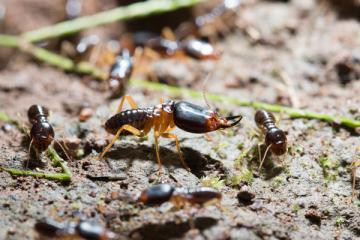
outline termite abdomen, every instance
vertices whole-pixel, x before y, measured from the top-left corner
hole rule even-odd
[[[129,50],[124,48],[116,58],[115,61],[110,70],[109,77],[109,86],[112,92],[112,97],[117,97],[123,94],[126,88],[127,83],[132,73],[133,67],[132,57],[131,56]]]
[[[140,130],[143,129],[147,119],[151,116],[153,110],[149,109],[142,108],[140,109],[136,109],[126,110],[116,114],[106,121],[105,126],[106,131],[110,133],[115,135],[116,133],[123,125],[128,124]]]
[[[138,201],[148,205],[161,204],[165,202],[170,200],[175,189],[174,187],[169,184],[161,184],[150,187],[149,189],[143,191],[138,199]]]

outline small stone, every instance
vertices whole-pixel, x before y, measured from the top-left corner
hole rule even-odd
[[[114,200],[119,199],[119,193],[117,192],[111,192],[110,197],[111,200]]]
[[[84,108],[82,109],[81,110],[79,115],[79,119],[82,123],[83,122],[87,120],[92,117],[93,113],[93,110],[90,108]]]
[[[93,192],[93,191],[89,193],[89,196],[95,198],[96,196],[96,192]]]
[[[245,185],[243,186],[242,186],[238,194],[237,193],[237,197],[239,201],[239,202],[244,204],[247,205],[251,204],[253,199],[255,198],[255,194],[250,190],[249,186]]]
[[[313,208],[310,208],[306,211],[305,216],[310,222],[314,224],[319,225],[321,224],[322,215],[317,209]]]

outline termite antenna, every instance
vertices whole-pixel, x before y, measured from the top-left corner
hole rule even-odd
[[[29,154],[29,157],[26,163],[25,168],[26,169],[28,169],[28,167],[31,155],[31,150],[33,142],[33,139],[31,139],[28,150]]]
[[[66,147],[64,143],[64,145],[62,144],[57,140],[53,138],[53,139],[60,147],[66,156],[69,161],[72,161],[71,157],[69,156],[66,150]]]
[[[205,102],[209,109],[214,109],[210,104],[207,98],[205,89],[206,85],[212,74],[210,71],[206,76],[203,83],[203,87],[202,94]]]
[[[270,149],[272,145],[271,143],[266,149],[266,150],[262,159],[261,160],[258,170],[260,171],[261,168],[264,162],[268,152]]]

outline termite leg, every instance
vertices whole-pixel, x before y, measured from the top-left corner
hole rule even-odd
[[[162,133],[161,136],[165,138],[174,139],[175,141],[176,146],[180,161],[184,168],[188,170],[189,172],[190,170],[190,169],[186,163],[183,156],[182,151],[181,152],[179,141],[176,135],[171,133]]]
[[[139,130],[135,128],[130,125],[123,125],[117,132],[115,136],[114,136],[112,140],[106,147],[102,152],[99,157],[98,159],[104,158],[103,157],[113,145],[117,139],[120,135],[123,130],[125,130],[133,134],[134,135],[141,137],[143,135],[140,130]]]
[[[30,142],[28,150],[29,154],[29,158],[26,163],[25,169],[28,169],[28,167],[31,155],[31,150],[33,142],[33,138]],[[37,156],[37,153],[36,154]]]
[[[258,156],[258,160],[261,161],[262,160],[261,151],[261,147],[263,144],[264,143],[259,143],[257,144]]]
[[[123,96],[117,109],[116,113],[117,113],[121,112],[125,101],[126,99],[133,110],[134,109],[138,108],[138,106],[135,101],[131,96],[127,95]]]
[[[154,139],[155,145],[156,155],[158,166],[158,171],[161,172],[162,166],[160,159],[159,149],[159,145],[158,140],[159,136],[157,135],[159,135],[157,131],[156,133],[154,130]]]

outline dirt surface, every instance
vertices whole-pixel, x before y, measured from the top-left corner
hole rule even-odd
[[[50,121],[56,130],[56,138],[74,142],[74,160],[67,163],[73,174],[72,182],[67,184],[29,177],[13,177],[8,173],[0,172],[0,239],[32,239],[39,237],[32,228],[37,219],[50,218],[60,221],[70,221],[82,218],[95,220],[117,233],[124,239],[345,239],[360,239],[359,201],[350,204],[351,190],[350,163],[357,157],[356,149],[360,142],[356,133],[315,120],[289,119],[284,115],[276,115],[280,120],[278,126],[288,134],[288,153],[283,157],[269,156],[262,170],[258,171],[259,159],[255,151],[264,138],[258,136],[253,118],[255,110],[216,103],[211,103],[225,114],[244,114],[241,125],[225,131],[211,133],[207,136],[190,134],[177,129],[173,132],[179,136],[186,161],[192,172],[186,171],[179,162],[174,143],[163,138],[160,142],[164,174],[158,177],[152,137],[140,139],[130,136],[119,139],[107,156],[107,160],[96,161],[98,154],[111,138],[101,126],[115,110],[119,100],[109,100],[107,92],[99,90],[99,84],[88,78],[65,73],[18,55],[6,59],[6,65],[0,73],[0,109],[27,126],[26,111],[31,104],[43,104],[51,110]],[[220,61],[161,59],[151,62],[154,73],[161,81],[202,90],[206,73],[213,71],[206,83],[206,91],[252,100],[289,105],[319,112],[360,119],[360,24],[356,18],[339,16],[335,8],[313,0],[294,0],[290,1],[244,1],[237,13],[235,29],[216,42],[215,46],[223,52]],[[159,207],[146,207],[134,202],[135,197],[144,189],[158,182],[167,182],[186,187],[206,185],[217,186],[223,194],[223,210],[215,206],[177,210],[166,203]],[[14,126],[0,122],[0,165],[22,169],[28,158],[28,143],[25,136]],[[160,96],[171,99],[175,98],[143,89],[129,88],[128,92],[140,106],[151,106],[157,104]],[[83,108],[92,109],[92,116],[84,122],[79,122],[79,114]],[[38,171],[60,171],[48,163]],[[205,106],[204,101],[191,99],[184,96],[184,100]],[[112,181],[93,180],[98,176],[110,176]],[[190,229],[190,219],[194,220],[195,228]]]

